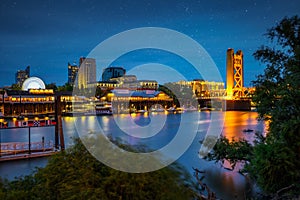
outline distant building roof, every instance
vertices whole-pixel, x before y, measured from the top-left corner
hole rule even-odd
[[[121,69],[126,70],[122,67],[118,66],[110,66],[104,69],[106,69],[114,68],[115,69]]]
[[[149,98],[153,98],[157,96],[161,92],[152,90],[137,91],[123,90],[114,90],[111,92],[113,92],[115,96],[122,97],[138,97]]]
[[[40,78],[36,77],[32,77],[28,78],[24,81],[22,86],[22,90],[26,91],[30,89],[45,89],[45,85],[43,81]]]
[[[28,91],[11,90],[10,90],[5,91],[7,92],[7,96],[17,97],[22,96],[30,97],[43,96],[52,96],[55,94],[51,93],[45,93],[33,94]]]

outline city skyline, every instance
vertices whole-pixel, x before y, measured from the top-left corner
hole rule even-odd
[[[68,63],[77,62],[79,57],[86,57],[91,50],[104,40],[122,31],[140,27],[162,27],[172,29],[187,35],[204,47],[216,64],[225,82],[226,78],[226,52],[228,48],[240,49],[244,52],[245,66],[245,86],[249,86],[251,80],[255,80],[255,76],[263,72],[264,66],[255,61],[251,54],[262,45],[267,44],[266,39],[263,34],[285,16],[300,14],[300,2],[292,0],[287,3],[280,1],[230,1],[222,3],[218,1],[198,1],[165,1],[161,2],[157,1],[111,1],[107,2],[95,1],[63,1],[57,2],[49,1],[45,2],[35,1],[26,2],[20,1],[1,1],[1,16],[0,21],[2,29],[0,33],[1,59],[0,87],[13,84],[16,71],[31,66],[31,75],[39,77],[47,83],[54,83],[61,86],[68,81]],[[148,61],[146,57],[150,54],[146,52],[135,55],[134,59],[120,59],[113,63],[114,66],[136,66]],[[169,55],[150,52],[154,60],[165,59],[170,59]],[[177,69],[176,64],[182,62],[173,57],[168,64]],[[193,73],[189,75],[190,80],[202,77],[193,77]]]

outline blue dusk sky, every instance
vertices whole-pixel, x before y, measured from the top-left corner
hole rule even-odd
[[[107,1],[101,0],[29,0],[25,1],[1,0],[0,5],[0,87],[10,85],[15,82],[15,75],[16,71],[30,65],[31,69],[31,76],[38,76],[46,83],[55,83],[60,86],[67,82],[67,62],[73,63],[78,61],[81,56],[87,56],[101,42],[114,35],[127,30],[144,27],[160,27],[175,30],[188,36],[199,43],[212,58],[219,70],[223,79],[225,80],[226,58],[226,52],[227,48],[241,49],[244,53],[244,63],[245,85],[249,86],[251,82],[259,74],[263,72],[264,66],[254,60],[252,55],[261,45],[268,44],[264,35],[268,29],[277,24],[284,16],[300,15],[300,0],[229,0],[225,1],[215,0],[184,0],[180,1],[172,0],[111,0]],[[111,64],[126,67],[145,64],[146,68],[148,62],[155,62],[170,66],[173,71],[184,69],[188,63],[174,55],[167,52],[146,50],[137,52],[131,52]],[[196,76],[193,70],[188,70],[184,75],[186,79],[202,78]],[[158,76],[166,76],[165,73],[154,73]],[[161,65],[156,65],[158,70]]]

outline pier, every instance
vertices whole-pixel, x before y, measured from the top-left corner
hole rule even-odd
[[[12,127],[4,128],[0,129],[1,130],[7,130],[28,129],[28,140],[25,142],[2,142],[1,139],[1,132],[0,135],[0,162],[3,161],[14,160],[31,158],[38,157],[42,157],[51,155],[57,152],[55,145],[52,140],[45,141],[43,136],[40,141],[31,141],[31,129],[37,127],[33,127],[29,126],[27,127]],[[46,127],[53,126],[55,125],[50,125]]]
[[[14,127],[2,126],[0,128],[0,162],[4,161],[25,159],[32,158],[49,156],[55,154],[55,153],[65,149],[63,131],[62,129],[61,110],[60,104],[61,98],[60,96],[55,96],[55,124],[49,123],[41,123],[37,120],[33,122],[39,122],[31,124],[27,123],[26,124],[22,123],[21,126]],[[23,137],[22,141],[18,141],[18,138],[13,138],[12,141],[1,141],[2,130],[11,130],[16,131],[22,129],[28,129],[27,135],[24,141],[24,133],[21,133]],[[55,129],[53,134],[54,140],[48,140],[46,141],[44,136],[40,138],[40,140],[35,139],[35,141],[32,141],[32,136],[31,129],[38,128],[41,129],[37,131],[43,131],[42,129],[48,127],[54,127]],[[13,123],[16,124],[20,124],[20,123]],[[8,132],[4,134],[9,134]]]
[[[34,142],[30,143],[24,142],[19,142],[1,143],[0,156],[0,162],[4,161],[15,160],[32,158],[49,156],[52,155],[57,152],[54,147],[54,145],[52,141],[48,141],[50,142]]]

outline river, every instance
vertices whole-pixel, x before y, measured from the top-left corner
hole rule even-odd
[[[225,112],[199,112],[199,120],[194,120],[195,113],[193,114],[188,112],[180,114],[160,113],[153,115],[149,118],[148,114],[140,114],[128,115],[124,114],[109,116],[97,116],[63,117],[63,128],[66,147],[72,145],[72,138],[78,137],[78,132],[97,132],[97,124],[100,124],[103,133],[118,138],[129,144],[143,144],[148,146],[152,149],[159,149],[171,142],[178,130],[181,123],[186,122],[184,131],[187,135],[192,131],[190,127],[198,126],[196,134],[190,146],[178,160],[192,175],[193,173],[192,167],[205,171],[205,177],[203,181],[216,193],[219,198],[226,199],[244,199],[245,196],[251,195],[252,189],[249,183],[245,177],[235,171],[230,171],[223,168],[217,163],[213,162],[209,162],[199,158],[198,154],[201,144],[198,142],[203,139],[209,128],[214,118],[217,123],[222,123],[221,134],[229,138],[244,138],[249,140],[253,140],[255,131],[265,132],[264,123],[257,120],[258,114],[255,112],[229,111]],[[0,177],[11,180],[15,177],[26,175],[32,173],[36,167],[44,167],[47,163],[47,158],[35,158],[37,159],[13,161],[0,163]],[[138,129],[135,126],[127,125],[125,130],[120,127],[123,120],[125,122],[129,119],[139,126],[144,127],[152,123],[160,123],[164,119],[164,124],[157,135],[147,138],[137,139],[123,132],[135,133]],[[14,129],[10,130],[1,130],[1,142],[22,142],[28,139],[27,129]],[[40,141],[43,136],[45,141],[54,140],[54,127],[39,127],[31,129],[31,142]],[[253,132],[243,132],[244,128],[254,130]],[[184,117],[187,120],[183,121]]]

